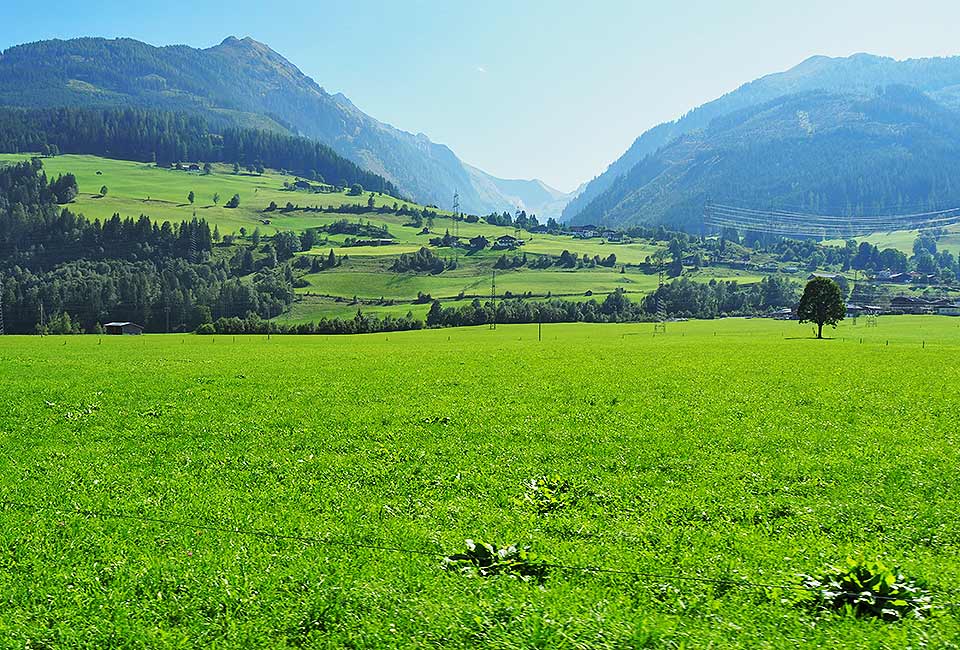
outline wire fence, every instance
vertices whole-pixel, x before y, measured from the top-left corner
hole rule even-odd
[[[322,537],[277,532],[240,526],[213,525],[197,522],[78,507],[68,508],[4,499],[0,499],[0,506],[35,513],[45,512],[57,514],[122,520],[153,524],[174,528],[279,541],[292,541],[348,549],[362,549],[441,559],[449,557],[450,553],[383,544],[353,542]],[[595,574],[616,575],[661,582],[689,582],[714,585],[738,589],[770,589],[813,593],[822,592],[827,589],[808,585],[762,582],[746,579],[715,578],[676,573],[651,572],[612,568],[596,565],[575,565],[545,561],[542,566],[553,569],[590,575]],[[830,591],[831,596],[862,596],[878,601],[901,601],[905,596],[885,596],[864,592],[842,592]],[[947,602],[934,599],[936,606],[946,608],[960,608],[960,602]]]

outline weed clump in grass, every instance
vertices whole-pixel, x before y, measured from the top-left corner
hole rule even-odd
[[[933,608],[931,596],[922,583],[906,576],[897,568],[889,568],[879,561],[868,561],[861,558],[847,558],[846,568],[832,567],[822,575],[816,576],[804,575],[802,585],[810,591],[801,600],[806,604],[822,610],[849,612],[858,617],[871,617],[889,621],[900,620],[904,618],[925,618],[932,614]]]
[[[546,562],[531,552],[528,547],[518,549],[515,545],[498,548],[492,544],[466,539],[465,543],[467,547],[467,552],[443,557],[443,568],[473,577],[487,577],[497,575],[506,575],[518,578],[524,581],[533,581],[541,583],[546,579],[548,566]]]
[[[530,480],[526,485],[526,489],[522,500],[523,504],[528,505],[535,509],[539,515],[545,515],[564,508],[573,502],[573,488],[569,481],[556,477],[541,477]]]

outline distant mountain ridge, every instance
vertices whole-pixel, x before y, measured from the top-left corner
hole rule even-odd
[[[525,180],[497,178],[467,164],[467,168],[474,186],[484,199],[492,201],[497,197],[504,197],[517,208],[546,217],[555,217],[560,215],[564,207],[576,193],[565,193],[550,187],[539,179]]]
[[[863,100],[878,96],[878,91],[888,86],[909,86],[917,89],[945,108],[960,108],[960,57],[917,59],[902,61],[866,54],[857,54],[847,58],[812,57],[787,71],[766,76],[742,86],[736,90],[691,111],[676,121],[658,125],[639,136],[630,148],[602,174],[589,183],[583,191],[569,202],[563,213],[564,219],[580,223],[609,220],[649,221],[660,217],[656,210],[645,213],[644,202],[629,201],[631,215],[624,201],[628,175],[638,179],[644,175],[631,171],[647,158],[670,146],[676,140],[708,128],[715,119],[783,97],[818,91],[823,91]]]
[[[212,48],[198,49],[180,45],[156,47],[131,39],[86,38],[37,42],[13,47],[0,54],[0,105],[41,108],[67,106],[78,107],[131,106],[202,113],[213,122],[294,133],[317,139],[363,167],[386,178],[418,202],[449,208],[455,191],[459,192],[463,209],[479,213],[515,209],[516,197],[503,195],[495,179],[466,165],[446,146],[432,142],[426,135],[403,132],[362,112],[342,94],[330,94],[281,55],[251,38],[230,37]],[[562,208],[553,198],[549,204],[534,203],[525,208],[544,216],[557,216]],[[548,205],[555,211],[555,215],[543,214]]]

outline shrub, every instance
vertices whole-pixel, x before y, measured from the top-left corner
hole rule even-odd
[[[905,618],[924,618],[932,613],[931,596],[918,581],[907,577],[897,568],[889,568],[879,561],[867,561],[862,558],[848,558],[846,568],[831,567],[825,574],[818,576],[803,575],[803,586],[810,590],[811,595],[805,601],[820,609],[850,612],[859,617],[873,617],[890,621]]]
[[[530,552],[528,547],[520,549],[513,545],[498,549],[492,544],[466,539],[467,552],[443,557],[443,567],[447,570],[451,570],[470,576],[487,577],[497,575],[509,575],[525,581],[543,582],[547,574],[547,563]]]

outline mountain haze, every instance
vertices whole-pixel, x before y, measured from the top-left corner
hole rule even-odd
[[[180,45],[156,47],[131,39],[86,38],[37,42],[11,48],[0,54],[0,105],[37,108],[127,106],[201,113],[214,122],[293,133],[317,139],[363,167],[386,178],[418,202],[449,208],[455,191],[460,193],[463,210],[479,213],[517,208],[516,196],[503,194],[494,178],[464,165],[448,147],[432,142],[426,135],[403,132],[362,112],[342,94],[331,94],[271,48],[250,38],[229,37],[216,46],[202,50]],[[559,214],[562,204],[552,197],[548,203],[533,203],[525,208],[543,215],[548,208]]]
[[[944,109],[960,109],[960,57],[906,60],[902,61],[865,54],[843,58],[813,57],[787,71],[766,76],[742,86],[733,92],[693,110],[676,121],[659,125],[639,136],[631,147],[602,174],[589,183],[582,193],[571,201],[564,210],[564,218],[576,222],[599,221],[649,221],[663,218],[663,214],[656,209],[646,212],[647,203],[637,198],[653,188],[637,193],[631,184],[641,179],[651,182],[642,171],[633,171],[641,162],[648,171],[658,165],[654,160],[646,161],[649,156],[664,163],[665,149],[673,148],[674,156],[682,144],[675,142],[699,132],[704,133],[694,138],[703,146],[710,146],[708,128],[714,120],[784,97],[821,91],[843,96],[850,102],[865,101],[879,96],[887,86],[905,86],[915,88]],[[844,121],[828,121],[819,128],[843,127]],[[706,190],[721,191],[723,179],[716,179],[720,186]]]

